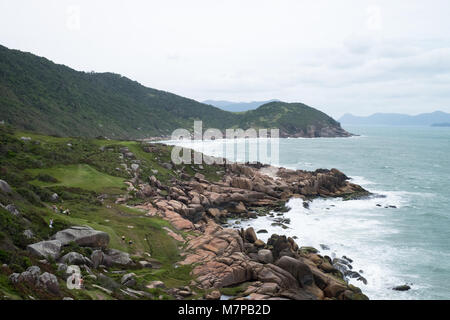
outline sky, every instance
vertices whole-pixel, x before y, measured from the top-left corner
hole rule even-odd
[[[392,1],[336,0],[281,0],[271,1],[199,0],[129,1],[0,0],[0,44],[15,49],[27,51],[82,71],[109,72],[118,73],[150,87],[171,92],[201,101],[208,99],[238,101],[253,101],[278,99],[289,102],[303,102],[338,118],[344,114],[367,115],[377,112],[392,112],[414,114],[439,110],[450,112],[450,0],[398,0]]]

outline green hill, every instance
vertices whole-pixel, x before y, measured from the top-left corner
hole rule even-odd
[[[203,120],[204,128],[239,128],[246,129],[250,127],[263,128],[279,128],[282,136],[302,136],[306,137],[325,136],[348,136],[337,122],[320,111],[299,103],[272,102],[264,105],[255,110],[239,113],[226,112],[215,107],[173,94],[143,86],[137,82],[114,73],[91,73],[76,71],[64,65],[59,65],[41,57],[0,46],[0,120],[24,130],[62,136],[84,136],[88,137],[105,136],[112,138],[131,139],[170,135],[173,130],[180,128],[192,129],[194,120]]]

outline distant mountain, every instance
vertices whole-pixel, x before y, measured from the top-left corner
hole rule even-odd
[[[392,113],[377,113],[370,116],[365,117],[355,116],[351,114],[346,114],[339,119],[340,123],[344,125],[377,125],[400,126],[430,126],[437,123],[450,122],[450,114],[440,111],[436,111],[432,113],[425,113],[417,115],[398,114]]]
[[[24,130],[34,131],[51,135],[91,137],[103,136],[120,139],[147,138],[153,136],[170,136],[175,129],[184,128],[193,131],[193,120],[202,120],[204,128],[216,128],[222,130],[229,128],[279,128],[283,137],[318,137],[349,136],[347,132],[341,128],[340,124],[322,112],[300,103],[272,102],[259,107],[255,110],[239,113],[228,112],[215,107],[170,93],[146,87],[121,75],[110,73],[89,73],[76,71],[66,66],[56,64],[44,58],[16,50],[11,50],[0,45],[0,121]]]
[[[203,103],[211,105],[226,111],[233,112],[240,112],[252,110],[256,109],[262,105],[272,102],[278,101],[280,100],[274,99],[265,101],[241,102],[235,102],[220,100],[207,100],[203,101]]]

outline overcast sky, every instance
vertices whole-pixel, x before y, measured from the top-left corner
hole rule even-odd
[[[413,114],[438,110],[450,112],[450,0],[409,0],[381,1],[371,0],[288,1],[240,0],[124,1],[0,0],[0,44],[36,54],[78,70],[102,72],[108,71],[122,74],[147,86],[175,93],[201,101],[207,99],[239,101],[265,100],[275,98],[290,102],[299,101],[318,108],[337,118],[347,112],[363,115],[379,112],[397,112]]]

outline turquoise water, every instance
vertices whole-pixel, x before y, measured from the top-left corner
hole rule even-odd
[[[263,228],[276,233],[298,236],[299,245],[310,245],[320,248],[320,243],[330,247],[320,253],[338,257],[345,255],[353,259],[354,271],[363,270],[362,274],[368,281],[367,285],[355,280],[350,280],[372,299],[450,299],[450,128],[402,127],[348,127],[347,130],[361,136],[352,138],[280,139],[280,165],[288,168],[312,170],[319,168],[337,168],[370,191],[381,196],[363,200],[343,201],[339,199],[324,200],[320,199],[313,201],[309,210],[303,208],[301,199],[293,199],[287,204],[293,209],[284,215],[292,220],[287,230],[271,226],[271,218],[265,217],[243,223],[259,229]],[[222,141],[202,143],[204,153],[218,156],[217,147]],[[392,287],[409,283],[413,289],[405,292],[392,291]],[[385,208],[393,205],[397,208]]]

